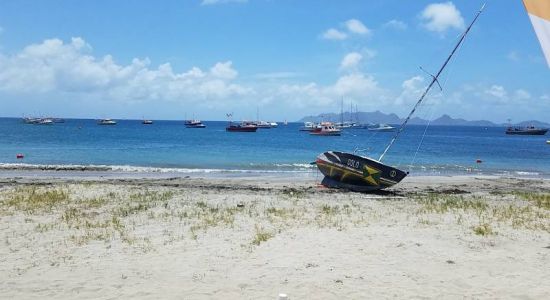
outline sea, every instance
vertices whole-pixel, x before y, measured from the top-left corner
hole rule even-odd
[[[57,123],[53,125],[37,125],[25,124],[18,118],[0,118],[0,170],[34,169],[39,170],[89,170],[143,174],[149,173],[192,174],[218,174],[232,176],[262,174],[276,174],[286,176],[319,176],[314,161],[318,154],[328,150],[349,151],[377,159],[396,132],[374,132],[363,129],[344,129],[341,136],[313,136],[299,130],[303,123],[279,124],[278,128],[260,129],[254,133],[225,132],[227,122],[217,121],[205,121],[206,129],[186,128],[183,121],[154,121],[154,125],[143,125],[140,120],[119,120],[116,126],[99,126],[94,119],[66,119],[64,123]],[[466,175],[471,174],[536,177],[548,177],[550,173],[550,147],[545,136],[508,136],[503,127],[439,126],[410,125],[406,127],[402,134],[384,158],[384,163],[398,167],[412,175]],[[17,154],[22,154],[24,158],[16,158]]]

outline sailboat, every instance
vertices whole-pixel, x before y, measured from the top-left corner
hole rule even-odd
[[[403,180],[409,173],[383,163],[383,158],[397,139],[416,110],[422,102],[435,83],[439,84],[438,79],[449,62],[484,9],[484,4],[477,13],[472,21],[460,37],[457,43],[434,77],[432,74],[432,80],[425,90],[395,134],[378,159],[358,155],[355,153],[350,153],[335,151],[328,151],[323,153],[318,156],[315,162],[318,168],[324,176],[324,178],[321,183],[326,187],[337,188],[343,188],[360,192],[372,191],[384,189],[392,186]]]

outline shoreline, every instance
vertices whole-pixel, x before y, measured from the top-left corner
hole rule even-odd
[[[7,298],[95,299],[99,298],[176,299],[183,297],[194,299],[275,299],[279,293],[288,294],[291,299],[394,298],[470,298],[483,299],[506,298],[544,299],[549,297],[550,259],[550,179],[505,178],[490,176],[412,176],[384,192],[365,194],[324,188],[314,179],[250,177],[242,178],[131,178],[30,177],[0,179],[0,292]]]
[[[279,167],[267,169],[263,168],[191,168],[114,165],[37,164],[17,163],[0,163],[0,178],[17,177],[75,177],[88,178],[92,177],[129,178],[170,178],[174,177],[217,178],[274,177],[293,178],[318,178],[322,176],[315,165],[299,163],[293,164],[279,164]],[[550,179],[550,175],[540,171],[526,170],[490,170],[459,168],[453,171],[435,167],[429,168],[417,166],[416,170],[409,168],[409,173],[407,177],[443,177],[466,176],[481,176],[502,177],[535,179],[539,178]]]

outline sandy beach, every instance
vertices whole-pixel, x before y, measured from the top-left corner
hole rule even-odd
[[[7,299],[118,299],[276,299],[281,292],[293,299],[434,298],[492,298],[549,299],[550,293],[550,180],[465,176],[443,177],[410,177],[386,193],[362,194],[323,188],[313,178],[120,178],[35,176],[11,177],[5,175],[0,180],[0,294]]]

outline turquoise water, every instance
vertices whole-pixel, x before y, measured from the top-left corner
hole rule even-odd
[[[14,118],[1,118],[0,123],[0,163],[4,165],[21,163],[35,165],[100,165],[117,166],[123,170],[146,171],[152,168],[164,168],[199,171],[220,170],[245,171],[310,172],[315,168],[309,164],[320,153],[327,150],[353,151],[358,148],[367,150],[361,154],[377,158],[394,133],[376,133],[361,129],[345,130],[340,137],[313,136],[299,131],[300,123],[291,123],[287,126],[280,124],[278,128],[260,129],[255,133],[230,133],[225,131],[226,122],[205,122],[207,129],[186,129],[182,121],[157,121],[152,125],[142,125],[140,120],[120,120],[116,126],[98,126],[94,120],[69,119],[64,123],[47,126],[25,124]],[[468,173],[536,175],[545,176],[550,174],[550,146],[545,143],[547,136],[506,136],[503,128],[433,126],[429,127],[421,144],[425,126],[411,126],[407,128],[383,161],[409,171],[412,175],[437,174],[459,174]],[[25,154],[24,160],[16,159],[16,153]],[[482,163],[475,163],[478,158]]]

